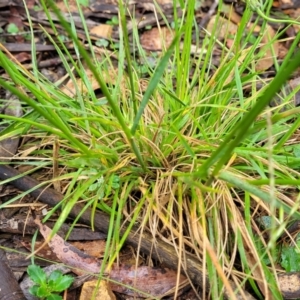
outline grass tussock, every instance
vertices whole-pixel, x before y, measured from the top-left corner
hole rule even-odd
[[[195,255],[209,279],[211,299],[220,299],[228,278],[242,287],[246,286],[258,296],[266,298],[272,294],[277,300],[281,297],[277,283],[277,261],[272,257],[277,241],[286,226],[298,214],[299,198],[289,195],[298,189],[300,160],[293,150],[298,143],[298,108],[291,108],[293,92],[282,99],[282,104],[273,108],[267,106],[300,62],[290,63],[289,59],[296,47],[294,43],[273,80],[267,82],[255,68],[255,62],[267,51],[259,47],[262,36],[249,46],[252,30],[248,23],[252,11],[247,7],[232,47],[228,48],[223,40],[218,40],[217,26],[211,34],[207,31],[201,45],[195,45],[202,50],[198,56],[191,53],[191,35],[181,33],[194,30],[193,1],[187,1],[187,15],[174,20],[176,32],[172,44],[157,57],[156,66],[147,65],[147,54],[139,45],[137,28],[133,33],[140,57],[144,57],[147,72],[142,75],[127,50],[129,46],[124,10],[120,9],[120,50],[113,53],[96,54],[91,46],[86,51],[72,29],[61,19],[61,24],[73,41],[78,58],[73,60],[72,55],[61,43],[48,36],[56,46],[66,71],[64,83],[59,86],[48,81],[35,66],[32,73],[0,52],[1,65],[9,75],[9,79],[0,79],[1,86],[18,96],[24,107],[25,115],[21,118],[1,115],[7,127],[2,132],[2,139],[16,135],[23,136],[23,142],[13,163],[27,165],[47,171],[45,182],[54,184],[70,199],[61,203],[67,212],[77,201],[86,202],[87,206],[107,212],[115,221],[110,228],[110,264],[127,237],[117,235],[125,221],[139,225],[141,231],[147,231],[174,246],[178,254],[180,264],[184,269],[185,251]],[[269,216],[273,226],[266,235],[259,220],[263,216]],[[219,66],[213,65],[212,54],[217,48],[222,58]],[[72,96],[63,86],[69,79],[72,89]],[[67,216],[66,212],[58,218],[58,224],[62,224]],[[273,49],[274,38],[264,47]],[[96,84],[92,84],[90,72]]]

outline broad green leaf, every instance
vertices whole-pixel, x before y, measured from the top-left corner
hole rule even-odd
[[[99,47],[106,47],[104,48],[108,47],[109,43],[106,39],[101,38],[101,39],[98,40],[94,43]]]
[[[52,291],[61,292],[65,290],[70,287],[74,280],[74,278],[68,275],[63,275],[55,280],[55,285]]]
[[[29,293],[35,296],[37,296],[37,291],[39,287],[38,285],[35,285],[29,288]]]
[[[281,258],[281,266],[288,272],[299,272],[300,270],[300,255],[299,251],[297,247],[289,245],[282,247]],[[298,248],[300,246],[300,241],[298,241],[297,244]]]
[[[59,270],[54,270],[56,271],[53,271],[50,275],[48,279],[48,285],[52,292],[53,291],[54,291],[57,285],[57,284],[61,279],[63,275]]]
[[[10,23],[7,27],[7,32],[12,34],[20,32],[19,31],[19,30],[16,24],[12,23]]]
[[[298,144],[294,145],[293,146],[293,152],[295,156],[296,157],[298,157],[296,158],[300,157],[300,145]]]
[[[49,297],[48,295],[46,299],[49,300],[62,300],[62,297],[60,295],[54,294],[50,294]]]
[[[45,285],[41,286],[40,286],[37,288],[36,295],[41,298],[44,298],[50,295],[50,293],[47,286]]]
[[[89,0],[78,0],[78,3],[85,7],[87,7],[89,4]]]
[[[46,275],[43,269],[40,267],[36,265],[29,265],[27,269],[27,273],[28,273],[32,281],[41,285],[41,284],[46,283]]]

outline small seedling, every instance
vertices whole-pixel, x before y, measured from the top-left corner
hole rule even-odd
[[[37,284],[32,286],[29,290],[31,294],[41,299],[52,300],[60,300],[63,298],[57,294],[67,289],[72,283],[74,279],[73,277],[67,275],[63,275],[60,271],[56,270],[54,271],[48,276],[42,268],[36,265],[29,265],[27,271],[32,281]]]
[[[15,34],[19,32],[19,29],[16,24],[12,23],[10,23],[7,27],[7,32],[11,34]]]
[[[105,47],[105,48],[109,46],[109,41],[108,41],[105,39],[102,38],[98,40],[94,43],[99,47]]]
[[[294,238],[295,244],[277,244],[273,252],[273,256],[274,261],[277,261],[286,272],[300,272],[300,236],[299,234]],[[269,216],[263,216],[258,219],[258,221],[264,230],[270,230],[272,225],[272,218]],[[257,236],[256,244],[261,253],[264,253],[265,247]],[[262,259],[266,265],[270,265],[271,262],[269,257],[265,254],[262,255]]]
[[[111,25],[118,25],[119,24],[119,20],[117,16],[113,16],[112,19],[107,21],[106,24]]]
[[[89,0],[79,0],[78,3],[85,7],[87,7],[89,4]]]

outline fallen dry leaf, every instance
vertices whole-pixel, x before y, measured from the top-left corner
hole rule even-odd
[[[62,12],[67,13],[71,12],[76,13],[78,13],[78,5],[77,1],[73,0],[68,0],[67,5],[66,4],[64,1],[56,1],[55,4],[59,9]],[[82,5],[81,8],[84,13],[86,13],[90,11],[89,7],[85,6]]]
[[[73,246],[89,255],[95,257],[95,258],[99,258],[103,257],[106,245],[106,242],[103,240],[96,240],[92,241],[76,242],[73,242],[69,243],[73,245]]]
[[[59,235],[55,234],[52,238],[48,244],[53,252],[55,253],[57,257],[61,262],[66,264],[71,267],[77,268],[73,270],[75,274],[81,275],[83,274],[82,270],[93,273],[99,273],[100,264],[98,260],[80,251],[74,247],[70,244],[64,241]],[[41,233],[46,241],[51,235],[52,230],[47,226],[43,224],[37,219],[35,219],[35,222],[38,226]]]
[[[38,241],[36,241],[34,245],[34,250],[35,250],[39,249],[38,256],[53,262],[59,262],[58,258],[56,256],[47,244],[43,247],[44,248],[38,249],[44,244],[42,242]],[[31,242],[23,240],[21,243],[28,251],[30,251],[32,250],[32,246]]]
[[[96,279],[92,281],[88,281],[83,284],[79,300],[93,299],[98,300],[116,300],[116,296],[114,295],[108,282],[101,280],[99,283]],[[95,294],[95,289],[97,289],[96,293]]]
[[[158,28],[156,27],[144,32],[140,37],[140,42],[142,47],[147,50],[152,51],[161,51],[161,50],[169,47],[174,37],[174,31],[166,27],[164,27]]]
[[[256,71],[264,71],[270,68],[274,63],[274,56],[278,58],[279,50],[279,42],[277,41],[273,42],[271,46],[270,43],[271,39],[272,40],[275,35],[275,31],[274,30],[271,26],[267,24],[265,30],[264,34],[262,38],[262,42],[261,51],[265,53],[264,54],[262,58],[258,60],[255,67]],[[261,28],[258,26],[256,26],[255,31],[257,32],[261,32]]]
[[[207,25],[207,31],[214,35],[214,37],[222,40],[226,38],[226,41],[230,40],[230,36],[232,36],[232,41],[237,32],[238,26],[232,22],[225,18],[218,16],[212,16],[208,24]]]
[[[236,24],[240,24],[241,20],[241,15],[238,14],[234,9],[232,5],[227,4],[223,4],[221,7],[221,12],[232,22]]]
[[[101,24],[94,27],[90,30],[90,34],[92,34],[98,36],[102,38],[111,38],[113,29],[114,28],[110,25],[105,24]]]
[[[75,97],[76,95],[76,86],[79,90],[79,93],[83,94],[87,94],[88,90],[86,86],[81,78],[78,78],[75,83],[72,79],[69,80],[65,86],[61,89],[63,93],[71,97]],[[105,82],[111,84],[115,84],[115,82],[117,82],[118,71],[115,69],[111,69],[107,71],[103,71],[101,74]],[[92,72],[88,67],[86,70],[86,76],[93,90],[96,90],[100,88],[100,86],[98,82],[95,78]]]
[[[176,287],[178,274],[174,271],[166,268],[154,268],[146,266],[136,267],[133,265],[128,265],[122,264],[120,265],[114,264],[111,269],[106,273],[110,279],[121,283],[128,286],[123,286],[113,283],[111,284],[112,290],[129,295],[137,295],[142,296],[146,293],[154,297],[159,297]],[[68,266],[73,268],[73,272],[80,275],[86,272],[97,274],[100,272],[101,262],[95,258],[84,253],[63,240],[59,235],[55,234],[49,242],[48,240],[51,234],[51,229],[36,219],[35,222],[38,226],[40,231],[52,250],[60,260],[60,261]],[[186,279],[183,275],[179,275],[179,284],[183,283]],[[143,293],[138,293],[127,287],[131,287]]]
[[[278,54],[277,58],[280,59],[284,59],[286,56],[288,52],[288,50],[284,45],[280,43],[278,49]]]
[[[256,71],[263,71],[269,69],[273,65],[274,61],[274,56],[278,58],[279,50],[279,41],[272,42],[272,44],[270,47],[270,41],[275,37],[275,32],[273,28],[267,24],[265,32],[262,38],[262,43],[260,49],[262,56],[261,58],[257,60],[255,68],[256,68]],[[216,37],[222,39],[226,41],[226,45],[230,48],[234,42],[234,38],[236,34],[239,26],[225,18],[218,16],[213,16],[210,20],[207,26],[207,30]],[[261,31],[261,27],[256,25],[253,32],[260,33]],[[240,60],[240,63],[244,58],[243,56]],[[253,26],[252,22],[249,27]],[[237,18],[233,20],[238,21]]]
[[[20,53],[16,53],[14,56],[15,60],[21,63],[23,63],[27,61],[30,61],[31,59],[32,58],[30,53],[26,52],[18,52]]]

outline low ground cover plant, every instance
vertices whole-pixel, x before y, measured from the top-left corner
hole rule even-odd
[[[73,283],[74,278],[68,275],[64,275],[58,270],[53,271],[48,277],[44,270],[40,267],[32,263],[27,270],[28,274],[32,280],[35,284],[29,289],[30,293],[40,299],[53,300],[59,300],[63,298],[57,293],[62,292],[68,288]]]

